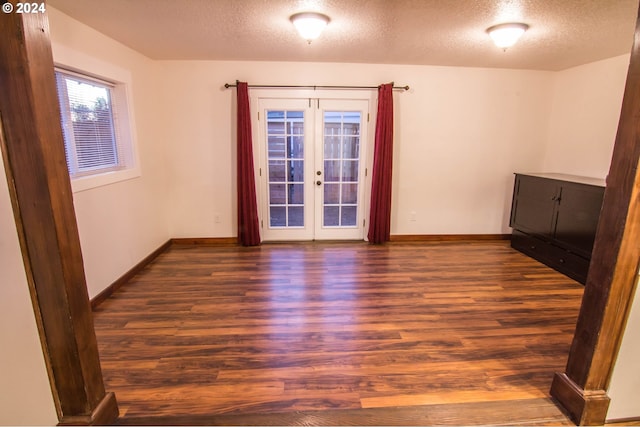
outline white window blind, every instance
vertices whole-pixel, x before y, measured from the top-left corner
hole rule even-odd
[[[71,178],[79,177],[116,170],[126,167],[126,158],[125,151],[118,133],[116,110],[114,103],[114,84],[61,70],[56,70],[56,79],[61,112],[61,121],[64,137],[67,162],[68,168]]]

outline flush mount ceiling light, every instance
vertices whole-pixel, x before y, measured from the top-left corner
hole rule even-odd
[[[330,21],[329,17],[323,14],[312,12],[296,13],[289,18],[301,36],[309,43],[318,38],[324,29]]]
[[[505,23],[490,27],[486,30],[489,35],[497,46],[505,50],[509,47],[513,46],[524,32],[530,27],[526,24],[522,23]]]

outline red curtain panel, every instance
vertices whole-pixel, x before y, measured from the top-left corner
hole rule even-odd
[[[369,243],[380,244],[390,240],[391,193],[393,152],[393,83],[379,85],[378,92],[378,107],[375,136],[374,161],[372,175],[372,188],[369,229],[368,234]]]
[[[248,92],[248,86],[246,82],[237,82],[237,169],[238,241],[242,246],[255,246],[260,244],[260,238],[254,171],[250,108]]]

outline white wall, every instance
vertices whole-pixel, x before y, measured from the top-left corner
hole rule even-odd
[[[636,289],[635,296],[624,334],[612,376],[608,393],[611,401],[607,415],[607,420],[611,420],[640,417],[640,405],[638,405],[640,398],[640,340],[637,339],[640,335],[640,292]]]
[[[227,237],[236,235],[235,212],[235,151],[234,106],[235,90],[225,90],[222,84],[239,79],[250,83],[283,84],[374,85],[394,80],[399,85],[411,85],[410,92],[395,94],[395,141],[392,234],[427,234],[508,233],[508,216],[514,171],[541,169],[544,152],[553,74],[549,72],[421,66],[347,64],[198,61],[161,61],[163,119],[167,136],[171,193],[170,219],[173,237]],[[410,221],[411,211],[416,211],[416,222]],[[220,216],[220,223],[213,222],[216,215]]]
[[[395,81],[406,82],[415,88],[412,92],[398,96],[397,109],[391,234],[489,234],[510,232],[508,225],[514,172],[539,169],[544,147],[544,131],[548,122],[548,103],[552,73],[528,71],[439,67],[398,67],[391,72],[402,76]],[[416,222],[411,221],[411,212],[416,212]]]
[[[0,425],[54,425],[58,422],[44,361],[32,306],[9,195],[3,162],[0,163],[0,350]]]
[[[157,77],[155,62],[48,6],[54,61],[58,64],[110,78],[126,75],[131,83],[127,89],[131,92],[131,116],[134,120],[134,136],[137,141],[142,175],[136,178],[74,193],[74,201],[90,298],[94,296],[170,238],[166,209],[166,205],[171,202],[166,196],[168,178],[166,169],[163,130],[163,123],[159,118],[161,111],[158,101],[158,93],[162,86]]]
[[[544,172],[560,172],[599,178],[605,178],[609,169],[620,113],[630,55],[616,57],[580,66],[556,73],[553,79],[553,95],[551,99],[551,116],[544,163]]]

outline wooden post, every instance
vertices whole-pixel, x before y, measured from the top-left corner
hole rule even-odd
[[[568,411],[575,422],[581,425],[604,425],[610,400],[607,391],[624,330],[637,280],[638,265],[640,258],[640,181],[637,171],[640,154],[640,59],[640,19],[639,15],[635,32],[635,40],[631,56],[621,114],[599,223],[581,309],[565,373],[555,375],[550,392]]]
[[[61,424],[110,424],[118,418],[118,407],[113,393],[105,393],[76,222],[69,176],[67,171],[56,90],[48,21],[46,13],[18,14],[14,13],[0,13],[0,110],[2,150],[24,262],[57,412]]]

